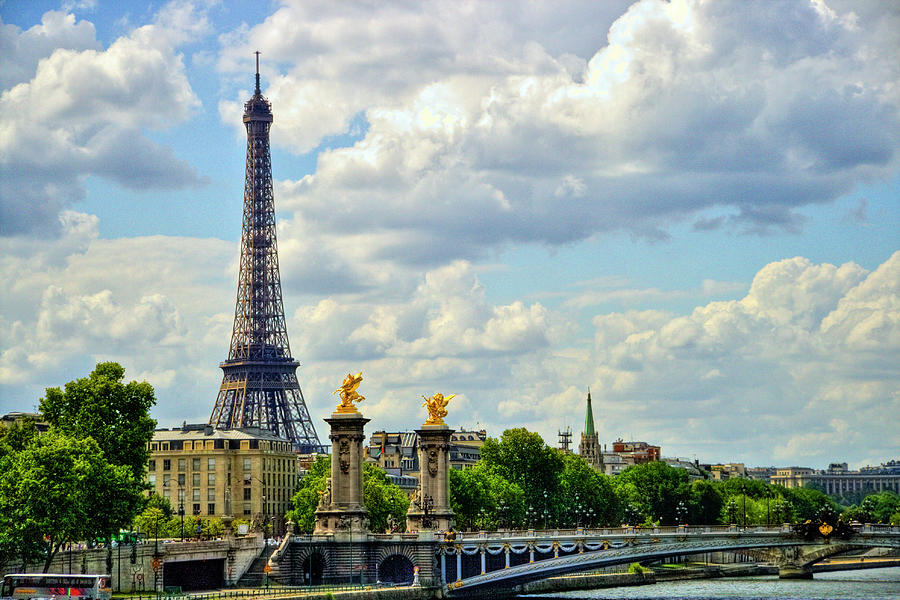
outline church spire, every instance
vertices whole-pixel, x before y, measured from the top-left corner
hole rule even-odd
[[[588,391],[585,421],[585,425],[581,437],[581,442],[579,446],[579,454],[592,468],[603,471],[603,460],[597,434],[595,430],[590,389]]]
[[[595,433],[591,394],[589,388],[587,398],[587,403],[584,432],[584,435],[589,436],[593,436]]]

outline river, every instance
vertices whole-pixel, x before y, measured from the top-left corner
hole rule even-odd
[[[816,574],[813,580],[781,580],[774,576],[693,580],[658,583],[651,585],[524,596],[530,600],[546,599],[587,600],[611,599],[646,600],[657,599],[700,600],[719,600],[734,599],[757,600],[807,600],[830,599],[839,600],[900,599],[900,566],[877,569],[836,572]]]

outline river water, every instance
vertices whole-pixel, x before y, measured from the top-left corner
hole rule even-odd
[[[525,596],[530,600],[547,599],[586,600],[609,599],[645,600],[658,599],[681,600],[729,600],[733,599],[754,600],[809,600],[830,599],[839,600],[900,599],[900,567],[815,574],[813,580],[781,580],[773,576],[693,580],[659,583],[651,585]]]

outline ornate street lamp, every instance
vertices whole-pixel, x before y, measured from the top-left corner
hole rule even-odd
[[[736,520],[737,506],[734,498],[730,498],[726,506],[726,511],[730,524],[735,524]]]
[[[184,522],[185,510],[184,505],[183,500],[179,505],[178,509],[178,513],[180,517],[181,523],[181,541],[184,542]]]
[[[500,514],[500,529],[506,529],[507,521],[507,512],[509,508],[504,499],[501,499],[498,505],[498,510]]]
[[[746,510],[746,486],[742,483],[740,488],[742,493],[742,502],[743,522],[743,526],[745,529],[747,525]]]

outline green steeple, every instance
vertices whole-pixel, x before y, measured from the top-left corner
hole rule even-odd
[[[584,431],[584,436],[591,436],[595,435],[594,422],[591,401],[591,395],[589,389],[587,397],[587,405],[585,422]]]

